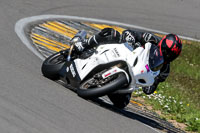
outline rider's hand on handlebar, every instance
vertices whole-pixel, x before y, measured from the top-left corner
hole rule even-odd
[[[74,44],[74,48],[76,52],[82,52],[84,49],[85,48],[82,42],[77,42]]]

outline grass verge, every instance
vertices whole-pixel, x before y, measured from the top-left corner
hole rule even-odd
[[[166,81],[160,84],[157,90],[154,94],[147,96],[140,92],[141,91],[137,92],[132,96],[142,96],[148,104],[152,105],[154,110],[159,110],[161,111],[163,116],[167,119],[175,120],[178,122],[185,123],[187,127],[184,129],[187,131],[200,132],[200,77],[200,43],[192,42],[194,43],[188,44],[184,44],[183,46],[183,50],[180,57],[178,59],[171,63],[171,71],[170,75]]]

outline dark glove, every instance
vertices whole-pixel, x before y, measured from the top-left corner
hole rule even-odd
[[[114,42],[118,43],[120,39],[120,33],[114,29],[112,28],[103,28],[105,29],[101,30],[102,31],[95,36],[96,37],[96,41],[99,43],[104,43],[102,42],[111,43],[116,43]]]
[[[83,42],[77,42],[74,44],[74,48],[76,52],[82,52],[85,48],[85,46]]]
[[[150,95],[150,94],[154,93],[155,89],[156,90],[159,83],[160,82],[155,81],[153,85],[148,87],[142,87],[143,91],[146,95]]]
[[[120,37],[120,33],[112,28],[105,28],[103,29],[97,34],[89,38],[87,43],[90,48],[93,47],[95,47],[99,45],[100,44],[116,43],[119,43]]]
[[[126,30],[122,32],[122,36],[121,41],[124,42],[128,42],[130,46],[131,45],[134,45],[135,43],[135,36],[134,32],[133,32],[130,30]]]
[[[158,42],[154,35],[150,33],[143,33],[142,37],[142,41],[143,45],[148,42],[155,44],[159,43]]]

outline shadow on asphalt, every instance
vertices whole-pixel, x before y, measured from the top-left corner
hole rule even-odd
[[[89,100],[85,99],[86,101],[91,102],[97,105],[109,110],[113,112],[118,113],[118,114],[133,120],[136,120],[149,126],[158,130],[169,133],[185,133],[185,132],[175,127],[168,122],[163,120],[161,121],[163,122],[159,122],[151,118],[148,118],[148,116],[142,115],[136,112],[129,110],[124,109],[120,109],[108,103],[107,104],[104,100],[97,98],[96,98]],[[70,86],[66,86],[66,85],[62,83],[64,82],[56,82],[63,86],[67,88],[76,93],[76,89],[75,91],[72,87],[71,89]]]
[[[121,109],[117,108],[110,104],[103,101],[104,100],[98,99],[92,99],[91,101],[96,104],[102,107],[111,111],[119,114],[126,117],[131,119],[136,120],[149,126],[156,129],[160,130],[164,132],[171,133],[176,133],[178,132],[185,133],[179,129],[176,128],[171,125],[172,127],[170,128],[164,125],[159,122],[157,122],[157,121],[144,116],[136,113],[137,112],[132,112],[131,110]],[[170,124],[169,122],[168,124]]]

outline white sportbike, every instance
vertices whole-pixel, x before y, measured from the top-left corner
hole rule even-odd
[[[131,93],[139,87],[144,87],[151,86],[154,82],[154,78],[159,75],[161,66],[163,65],[163,57],[159,50],[157,46],[150,43],[146,43],[144,47],[138,47],[134,49],[126,43],[118,44],[103,44],[91,49],[85,51],[81,54],[76,54],[73,50],[74,44],[84,39],[87,33],[84,31],[79,31],[74,37],[71,41],[71,48],[65,51],[68,53],[64,55],[62,51],[54,54],[45,59],[42,65],[42,72],[45,77],[55,80],[61,80],[65,83],[67,87],[74,89],[78,95],[84,98],[90,98],[99,97],[107,95],[114,105],[119,108],[125,108],[129,102],[131,95]]]

